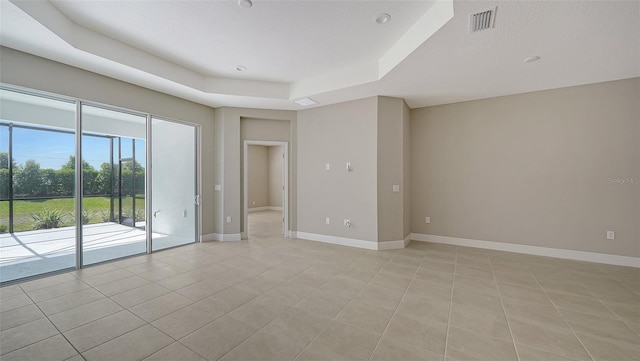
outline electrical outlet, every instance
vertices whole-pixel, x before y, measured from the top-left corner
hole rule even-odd
[[[615,232],[613,231],[608,231],[606,232],[607,240],[614,240],[615,238]]]
[[[350,219],[344,219],[344,226],[347,227],[351,227],[351,223]]]
[[[330,163],[326,163],[325,166],[325,170],[327,170],[327,171],[331,169],[331,167]]]
[[[330,224],[330,218],[328,217],[326,217],[325,222],[327,225]]]
[[[430,217],[425,217],[425,223],[430,224]]]
[[[227,216],[226,219],[226,223],[232,223],[232,218],[231,216]]]

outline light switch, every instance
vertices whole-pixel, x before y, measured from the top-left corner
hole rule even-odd
[[[398,185],[393,185],[393,192],[400,192],[400,186]]]
[[[230,223],[232,222],[232,218],[231,216],[227,216],[226,219],[226,223]]]
[[[330,170],[331,166],[330,163],[326,163],[325,165],[325,169],[328,170]]]
[[[214,190],[217,191],[221,191],[221,186],[220,184],[216,184],[214,187]]]

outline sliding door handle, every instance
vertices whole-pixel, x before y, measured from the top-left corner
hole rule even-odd
[[[194,203],[199,206],[200,204],[200,195],[196,195],[194,198]]]

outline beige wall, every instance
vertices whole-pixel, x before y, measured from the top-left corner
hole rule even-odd
[[[401,190],[403,197],[403,236],[406,237],[412,232],[411,227],[411,204],[412,198],[411,175],[411,151],[410,147],[411,143],[410,128],[410,110],[407,104],[403,101],[402,125],[403,131],[403,182]]]
[[[268,147],[256,145],[249,145],[248,150],[247,161],[248,165],[247,169],[248,173],[248,202],[249,208],[265,207],[269,205],[269,158]]]
[[[377,179],[378,241],[386,241],[403,240],[410,232],[405,233],[404,225],[405,211],[404,203],[405,199],[404,194],[409,192],[405,189],[404,148],[405,138],[404,119],[405,103],[403,99],[398,98],[378,97],[377,116],[377,152]],[[393,193],[393,185],[398,185],[401,192]]]
[[[282,207],[282,200],[283,192],[282,188],[283,184],[283,147],[277,146],[267,147],[268,153],[268,206],[275,207]]]
[[[282,207],[282,195],[283,177],[282,179],[283,148],[279,146],[271,146],[249,145],[247,158],[248,164],[248,201],[249,209],[264,207]]]
[[[207,156],[214,153],[213,131],[214,127],[214,112],[212,108],[114,79],[0,46],[0,82],[77,98],[149,113],[159,116],[196,123],[200,125],[202,143],[201,148],[203,156],[201,169],[202,199],[202,234],[214,232],[214,199],[213,188],[208,181],[214,178],[214,166]]]
[[[298,199],[297,230],[303,232],[371,241],[377,241],[377,163],[376,159],[377,143],[377,96],[365,99],[299,111],[297,126],[297,193]],[[344,227],[343,222],[345,218],[352,220],[353,228]],[[351,162],[353,169],[352,173],[346,170],[346,162]],[[331,163],[331,170],[325,170],[325,163]],[[325,217],[330,217],[331,224],[325,225]]]
[[[296,159],[296,140],[295,135],[296,123],[296,111],[286,111],[242,108],[221,107],[215,109],[216,129],[220,130],[216,138],[223,142],[221,157],[222,166],[216,169],[216,177],[221,180],[222,192],[216,199],[216,208],[221,210],[217,216],[221,227],[214,230],[215,233],[230,235],[240,234],[243,226],[243,211],[242,192],[243,188],[242,167],[243,139],[258,140],[279,140],[271,137],[273,134],[271,128],[264,126],[271,121],[287,123],[289,135],[289,184],[293,184],[296,172],[295,165],[291,162]],[[296,229],[295,217],[296,211],[296,187],[289,187],[289,226],[292,230]],[[227,216],[232,217],[232,222],[227,224],[225,220]],[[241,123],[245,125],[241,133]],[[270,139],[260,139],[261,135]],[[261,121],[265,123],[255,123]]]
[[[636,257],[640,256],[640,137],[640,79],[625,80],[417,109],[411,111],[412,231],[418,233],[520,244]],[[606,240],[606,230],[616,231],[616,240]],[[425,224],[424,216],[431,216],[431,224]]]

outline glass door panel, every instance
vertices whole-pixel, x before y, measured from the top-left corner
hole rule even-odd
[[[76,263],[75,210],[75,168],[68,166],[75,162],[75,103],[73,102],[0,89],[0,283],[74,267]]]
[[[83,264],[87,265],[147,252],[145,227],[137,228],[135,194],[141,191],[143,199],[142,209],[144,210],[144,188],[136,190],[136,180],[142,177],[144,183],[146,165],[142,157],[142,164],[135,156],[135,146],[145,147],[146,129],[146,117],[138,115],[91,106],[82,105],[83,140],[82,145],[83,159],[82,163],[84,180],[83,189]]]
[[[152,251],[195,242],[197,233],[197,185],[196,170],[197,145],[196,140],[197,128],[193,126],[159,119],[154,117],[152,121],[152,204]]]

